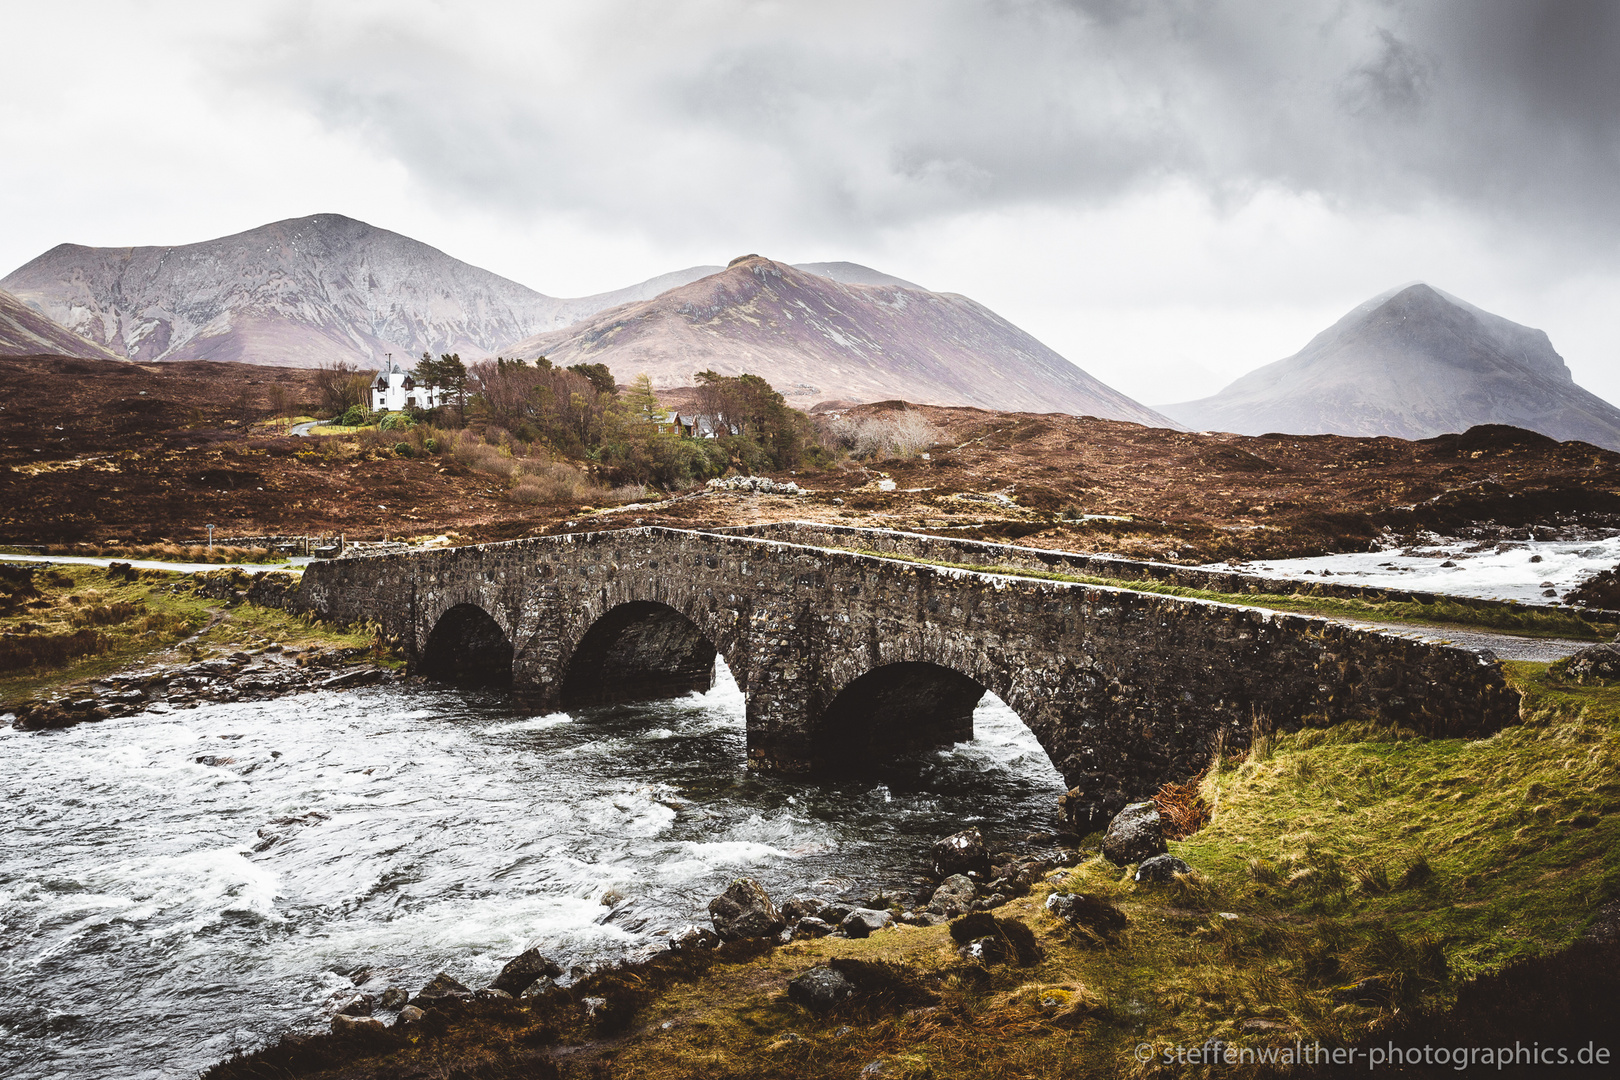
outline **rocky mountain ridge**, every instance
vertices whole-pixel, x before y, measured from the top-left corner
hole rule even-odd
[[[918,403],[974,406],[991,409],[1084,414],[1160,427],[1177,427],[1173,421],[1108,387],[1003,318],[965,296],[928,291],[856,264],[809,264],[828,272],[816,273],[751,254],[733,261],[724,271],[642,301],[606,310],[573,326],[515,342],[507,355],[545,355],[557,363],[606,363],[623,382],[645,372],[657,388],[691,385],[696,371],[761,375],[800,408],[824,400],[872,401],[899,398]]]
[[[677,271],[616,291],[577,299],[557,299],[456,259],[424,243],[338,214],[323,214],[273,223],[225,238],[174,247],[100,248],[61,244],[7,275],[0,284],[31,308],[116,355],[138,361],[198,359],[310,367],[338,360],[374,367],[388,353],[414,357],[424,351],[492,355],[505,342],[571,323],[601,309],[650,296],[707,274],[707,266]]]
[[[116,357],[110,351],[75,334],[59,324],[35,311],[8,292],[0,291],[0,356],[59,355],[73,357],[111,359]]]
[[[1485,424],[1512,425],[1562,440],[1577,439],[1610,449],[1620,449],[1620,409],[1578,386],[1545,332],[1512,322],[1420,282],[1374,297],[1313,338],[1299,353],[1248,373],[1208,399],[1161,406],[1160,410],[1192,428],[1255,435],[1273,432],[1424,439]]]

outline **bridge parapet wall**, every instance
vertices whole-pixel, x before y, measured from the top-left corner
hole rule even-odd
[[[872,551],[897,557],[979,566],[995,566],[1127,581],[1141,581],[1236,595],[1264,593],[1423,603],[1438,602],[1485,608],[1506,606],[1499,601],[1325,581],[1307,581],[1137,559],[1098,553],[1071,552],[935,535],[812,522],[789,521],[719,528],[714,533]]]
[[[1517,717],[1517,699],[1497,667],[1473,653],[1359,629],[1320,619],[1116,588],[904,563],[847,550],[723,532],[640,528],[345,561],[306,569],[301,606],[338,619],[377,618],[405,639],[414,661],[447,610],[470,603],[491,615],[514,645],[513,686],[556,708],[575,653],[594,624],[623,604],[656,604],[675,610],[713,643],[746,692],[749,764],[765,770],[800,771],[824,763],[840,749],[828,745],[825,718],[855,680],[893,664],[931,664],[963,674],[1000,697],[1024,719],[1076,794],[1075,806],[1098,815],[1205,766],[1217,744],[1241,750],[1257,724],[1282,729],[1363,719],[1400,724],[1437,737],[1492,731]],[[954,562],[901,533],[894,544]]]

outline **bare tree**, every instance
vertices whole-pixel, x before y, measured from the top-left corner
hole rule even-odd
[[[321,410],[329,415],[336,416],[345,412],[352,406],[362,404],[366,389],[370,381],[370,373],[362,373],[356,364],[346,361],[338,360],[322,364],[316,369],[315,382]]]
[[[277,382],[271,385],[268,391],[269,400],[276,420],[282,424],[284,431],[290,431],[291,411],[291,393],[285,384]]]

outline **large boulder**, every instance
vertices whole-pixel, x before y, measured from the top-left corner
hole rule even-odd
[[[437,1002],[449,999],[470,999],[473,991],[442,971],[431,980],[411,999],[411,1003],[421,1008],[430,1008]]]
[[[555,978],[563,974],[562,968],[535,949],[529,949],[505,965],[497,977],[490,985],[490,989],[502,991],[515,998],[520,996],[540,978]]]
[[[978,891],[973,881],[964,875],[957,874],[949,877],[935,890],[927,906],[927,912],[951,918],[970,911]]]
[[[1101,844],[1102,852],[1107,859],[1119,866],[1134,864],[1166,851],[1167,847],[1162,831],[1162,822],[1156,806],[1151,800],[1127,805],[1110,822]]]
[[[364,1032],[369,1033],[379,1033],[386,1030],[386,1026],[379,1020],[369,1017],[361,1017],[340,1013],[333,1016],[331,1023],[331,1029],[334,1034],[343,1035],[351,1035]]]
[[[1582,685],[1600,685],[1620,679],[1620,647],[1611,642],[1581,649],[1568,658],[1565,678]]]
[[[857,908],[849,913],[839,924],[840,931],[850,938],[864,938],[876,931],[893,925],[893,918],[890,912],[866,908]]]
[[[761,885],[750,878],[739,878],[723,893],[710,902],[708,908],[717,934],[725,941],[776,936],[788,923]]]
[[[1161,854],[1145,860],[1140,864],[1134,876],[1134,882],[1164,884],[1173,881],[1176,875],[1190,873],[1192,869],[1190,865],[1175,856],[1167,854]]]
[[[978,828],[974,827],[951,835],[936,843],[932,851],[934,876],[942,879],[957,875],[976,875],[982,878],[989,874],[990,862],[984,839]]]
[[[854,994],[855,987],[844,975],[830,967],[817,966],[790,981],[787,987],[788,999],[814,1012],[825,1012]]]
[[[1107,936],[1124,929],[1127,924],[1127,917],[1116,905],[1102,897],[1083,893],[1052,893],[1044,904],[1049,913],[1066,924],[1099,936]]]

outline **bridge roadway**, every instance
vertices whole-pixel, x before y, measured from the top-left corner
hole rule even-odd
[[[511,687],[547,710],[655,699],[709,688],[718,652],[745,693],[748,765],[788,774],[840,769],[879,756],[971,738],[973,705],[991,691],[1022,717],[1073,791],[1066,803],[1077,827],[1088,828],[1165,781],[1196,774],[1220,748],[1239,752],[1255,731],[1363,720],[1397,724],[1437,737],[1488,733],[1516,720],[1520,700],[1489,655],[1316,618],[1133,590],[934,566],[795,540],[828,540],[826,528],[699,531],[644,527],[422,552],[341,559],[310,565],[288,606],[343,620],[374,619],[402,640],[413,672],[458,685]],[[977,544],[982,559],[1025,554],[1028,548]]]

